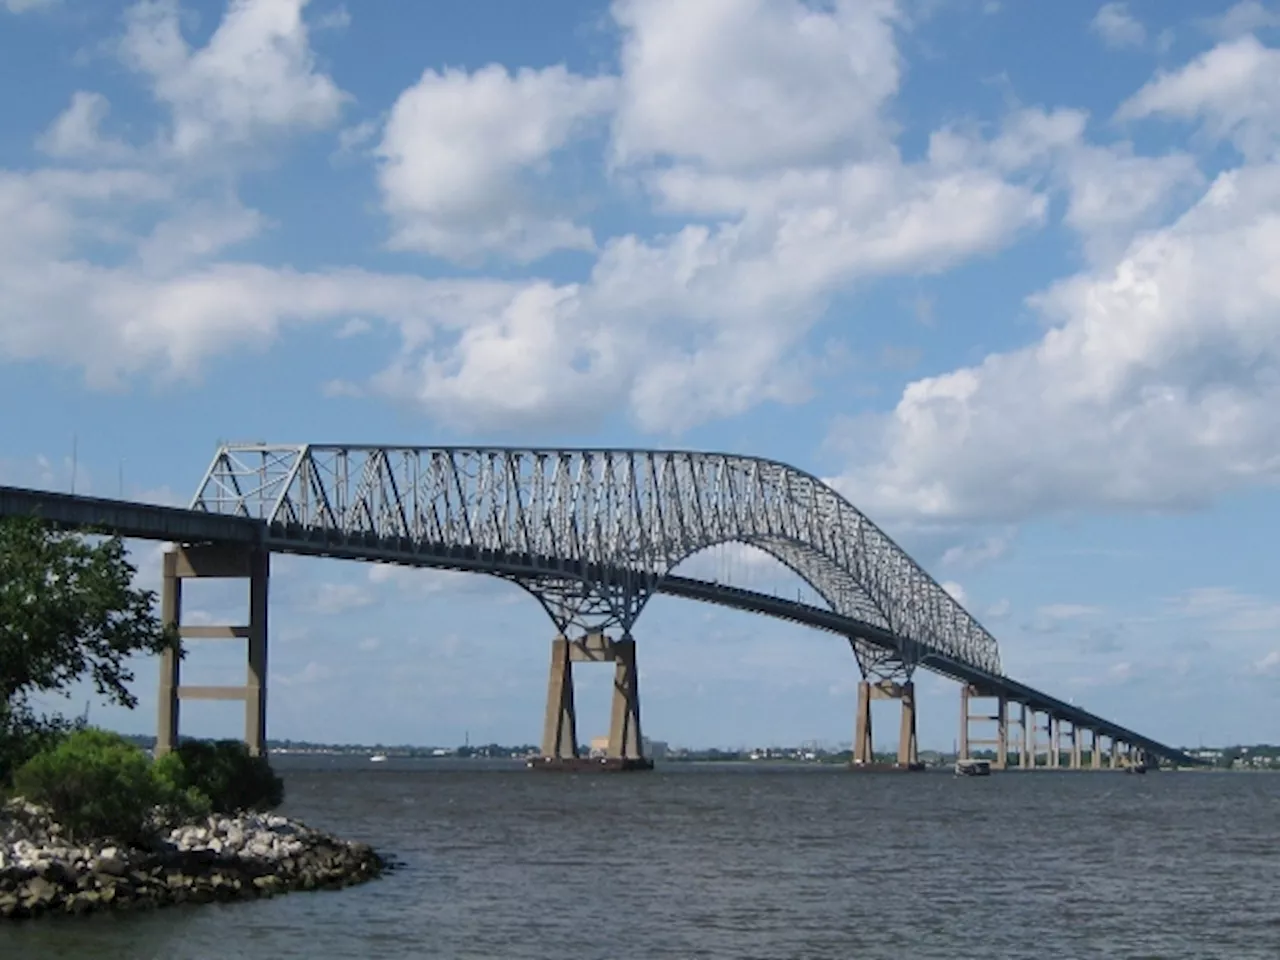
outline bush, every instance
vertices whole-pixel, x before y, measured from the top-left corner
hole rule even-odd
[[[147,754],[117,734],[91,728],[72,732],[54,746],[29,759],[13,776],[15,793],[47,808],[77,842],[91,838],[111,838],[130,845],[144,838],[152,809],[168,800],[164,786],[153,776]]]
[[[247,810],[268,810],[277,806],[283,801],[283,782],[272,770],[266,758],[251,756],[246,745],[238,740],[205,741],[187,740],[181,742],[174,752],[156,762],[156,775],[172,795],[188,795],[194,792],[207,798],[211,812],[222,814],[232,814]]]
[[[73,730],[82,729],[84,725],[79,721],[69,721],[62,718],[40,718],[24,705],[7,705],[0,702],[0,790],[5,789],[11,782],[16,771],[37,754],[53,749]]]

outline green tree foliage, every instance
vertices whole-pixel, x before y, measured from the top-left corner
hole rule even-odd
[[[116,734],[89,728],[70,733],[51,749],[38,754],[18,769],[14,776],[14,791],[28,800],[48,807],[54,818],[66,828],[73,839],[111,838],[123,843],[135,843],[144,837],[150,812],[166,799],[164,785],[153,776],[149,759],[143,751]]]
[[[0,781],[70,726],[58,718],[40,718],[29,707],[29,697],[36,693],[66,694],[74,683],[87,676],[106,700],[132,708],[137,702],[127,686],[133,679],[126,660],[136,653],[157,653],[176,643],[173,633],[163,627],[153,612],[155,593],[132,587],[135,569],[127,560],[120,538],[92,538],[56,531],[33,518],[0,518]]]
[[[207,741],[185,740],[178,745],[174,752],[156,762],[157,775],[166,781],[172,794],[183,794],[191,790],[207,798],[213,813],[228,814],[249,810],[267,810],[278,806],[283,801],[283,782],[272,770],[266,758],[251,756],[246,745],[238,740]]]

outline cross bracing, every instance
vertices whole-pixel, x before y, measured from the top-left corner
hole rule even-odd
[[[196,510],[263,521],[271,541],[305,544],[311,552],[493,573],[519,583],[540,599],[561,628],[620,628],[625,635],[660,583],[686,558],[717,544],[740,542],[767,552],[806,581],[833,611],[894,638],[898,658],[909,668],[934,653],[997,676],[1002,674],[996,640],[898,545],[835,490],[810,474],[769,459],[686,451],[230,444],[220,447],[191,505]]]

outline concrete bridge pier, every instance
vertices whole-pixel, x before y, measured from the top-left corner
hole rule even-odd
[[[164,554],[161,599],[161,620],[177,629],[180,640],[188,639],[247,640],[247,672],[244,686],[194,686],[181,684],[180,646],[161,655],[156,752],[157,757],[172,751],[179,738],[181,700],[220,700],[243,701],[245,710],[245,743],[255,757],[266,753],[267,656],[268,590],[270,567],[270,552],[260,548],[231,545],[178,546]],[[249,623],[241,625],[182,625],[181,617],[183,580],[199,578],[243,578],[249,581]]]
[[[1027,770],[1030,760],[1030,732],[1028,726],[1029,707],[1024,703],[1018,703],[1019,712],[1017,721],[1010,721],[1011,723],[1016,722],[1018,727],[1017,741],[1009,743],[1011,748],[1016,748],[1018,759],[1018,770]]]
[[[1054,756],[1054,736],[1055,722],[1053,716],[1047,712],[1043,714],[1044,718],[1043,726],[1040,725],[1040,711],[1033,711],[1033,724],[1031,760],[1028,769],[1048,769],[1057,765]],[[1043,747],[1044,763],[1040,763],[1040,756]],[[1040,739],[1040,733],[1044,733],[1044,741]]]
[[[859,683],[854,745],[851,766],[855,769],[871,770],[885,768],[875,763],[873,747],[871,705],[874,700],[898,700],[901,706],[901,713],[896,763],[892,764],[892,769],[919,770],[924,766],[919,762],[914,691],[914,683],[909,679],[904,682],[862,679]]]
[[[542,742],[542,758],[567,759],[577,758],[578,753],[572,663],[570,655],[570,643],[566,638],[558,637],[552,641],[546,712]]]
[[[579,770],[629,770],[652,769],[652,762],[643,755],[635,642],[629,635],[615,642],[602,633],[590,633],[574,640],[557,636],[553,641],[541,756],[529,765],[538,769]],[[572,665],[576,662],[611,662],[615,664],[615,672],[608,746],[604,758],[583,757],[579,755]]]
[[[959,744],[959,759],[970,759],[972,745],[992,746],[996,757],[993,768],[997,770],[1008,769],[1008,698],[1002,694],[993,694],[971,684],[964,684],[961,689],[961,726]],[[996,725],[995,737],[974,738],[970,724],[974,721],[985,722],[994,721]],[[994,699],[998,705],[994,714],[972,713],[971,699]]]

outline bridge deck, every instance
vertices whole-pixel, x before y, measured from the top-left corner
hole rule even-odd
[[[214,542],[260,544],[274,552],[365,560],[377,560],[415,566],[446,566],[483,572],[490,559],[458,552],[452,557],[424,557],[407,549],[401,553],[381,547],[346,544],[339,548],[323,541],[278,536],[264,521],[181,508],[0,486],[0,516],[34,516],[63,528],[104,531],[131,538],[181,542]],[[1054,715],[1076,726],[1121,740],[1178,765],[1197,765],[1201,762],[1183,752],[1016,681],[937,654],[927,655],[920,666],[978,688],[984,695],[999,696]],[[897,649],[896,637],[881,628],[817,607],[734,587],[670,575],[658,583],[658,592],[784,619],[845,636],[857,635],[871,642]]]

